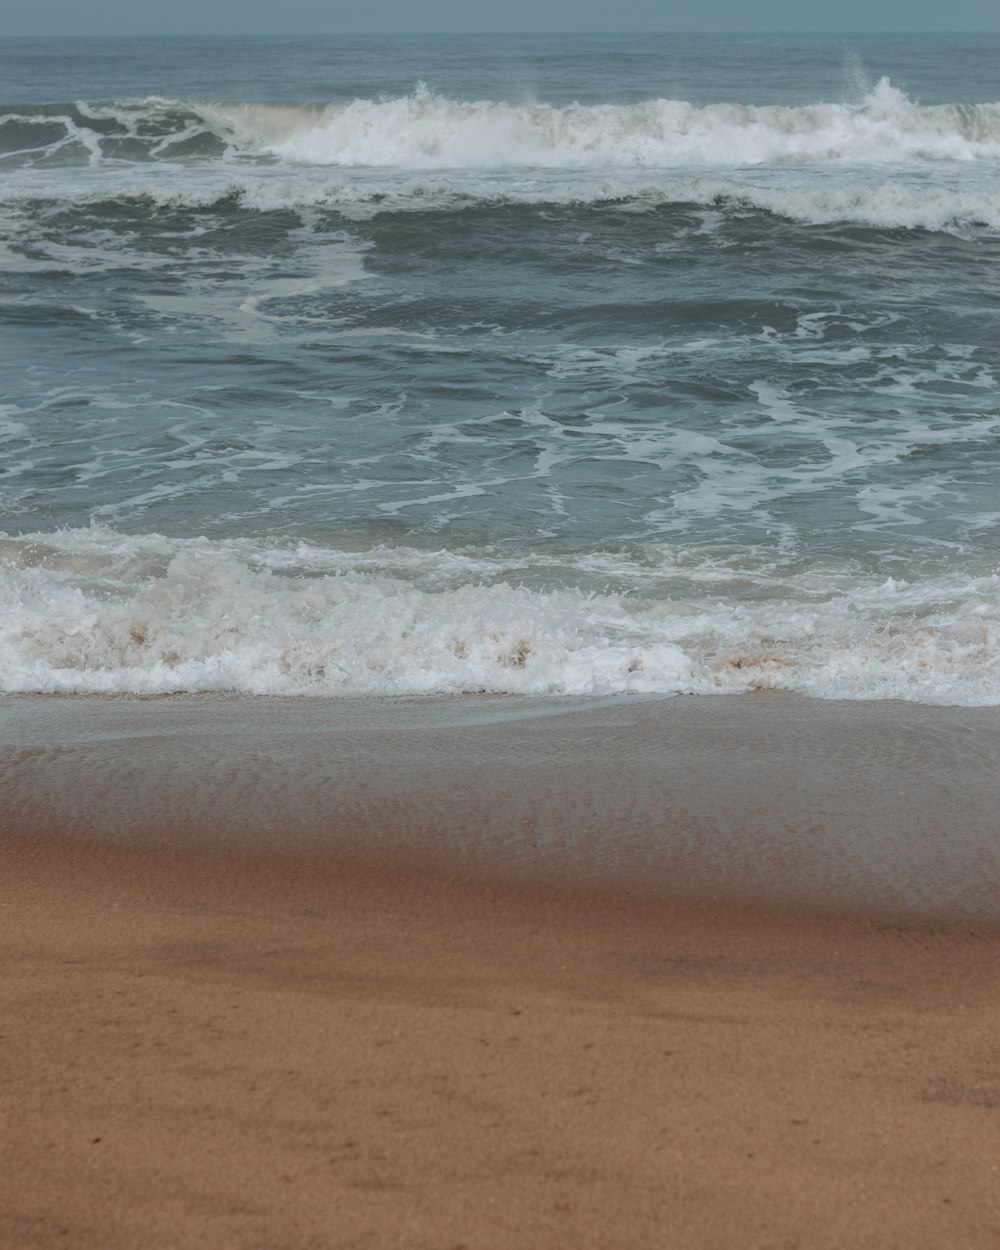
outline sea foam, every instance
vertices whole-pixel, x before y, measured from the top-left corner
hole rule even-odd
[[[960,231],[972,228],[1000,229],[994,173],[1000,157],[1000,103],[921,106],[884,79],[857,102],[770,107],[657,99],[635,104],[548,105],[450,99],[421,87],[409,95],[329,104],[209,104],[160,99],[49,106],[0,114],[0,161],[6,173],[0,199],[8,217],[54,201],[85,209],[115,202],[161,209],[241,207],[253,211],[325,209],[354,219],[395,212],[444,211],[475,205],[629,205],[641,208],[685,204],[764,212],[805,224],[853,223],[882,228]]]
[[[556,106],[449,100],[422,87],[409,96],[388,100],[356,100],[318,110],[260,105],[205,110],[217,130],[230,131],[239,145],[303,163],[352,166],[459,167],[547,166],[560,168],[714,166],[831,162],[857,164],[913,161],[997,159],[1000,155],[1000,104],[920,106],[884,79],[859,104],[821,103],[799,107],[721,103],[699,106],[681,100],[659,99],[642,103]]]
[[[385,695],[469,692],[528,694],[725,693],[780,689],[829,698],[896,698],[933,703],[1000,706],[1000,576],[939,572],[920,582],[901,582],[849,570],[754,564],[707,554],[701,558],[664,546],[635,551],[515,556],[487,549],[462,553],[379,547],[354,551],[286,542],[132,537],[98,527],[0,539],[0,690],[11,692],[143,692],[232,690],[258,694]]]
[[[822,102],[801,106],[754,106],[725,101],[701,106],[677,99],[651,99],[644,102],[554,105],[452,99],[420,85],[408,96],[342,101],[327,105],[195,102],[160,99],[11,108],[0,115],[0,159],[5,164],[210,161],[266,156],[301,165],[427,169],[543,167],[560,169],[714,167],[828,163],[852,165],[997,160],[1000,156],[1000,103],[920,105],[884,78],[858,102]]]
[[[234,174],[225,170],[220,173],[152,179],[145,173],[92,182],[84,176],[54,183],[37,177],[9,182],[0,197],[0,210],[9,239],[32,227],[39,207],[50,202],[67,202],[84,211],[116,204],[135,209],[226,210],[236,207],[255,212],[328,211],[354,222],[394,213],[449,213],[462,208],[515,206],[536,207],[602,207],[647,212],[672,206],[692,206],[735,213],[758,212],[804,225],[852,224],[882,229],[901,229],[962,234],[971,230],[1000,231],[1000,199],[992,187],[963,182],[955,186],[922,184],[900,177],[869,179],[848,174],[834,184],[804,175],[778,181],[741,174],[650,177],[648,170],[628,177],[619,171],[596,178],[568,177],[558,172],[498,180],[464,171],[415,177],[400,175],[292,178],[279,171]],[[12,268],[30,265],[21,255],[8,255],[9,242],[4,255]]]

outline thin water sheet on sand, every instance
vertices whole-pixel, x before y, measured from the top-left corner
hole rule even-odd
[[[6,698],[2,704],[4,826],[21,837],[41,835],[145,843],[169,842],[254,856],[349,854],[382,864],[433,863],[438,874],[593,892],[624,891],[639,895],[989,921],[1000,915],[1000,819],[996,802],[1000,767],[1000,711],[881,703],[830,703],[773,695],[707,699],[532,699],[476,697],[411,700],[297,700],[180,696],[166,699]]]

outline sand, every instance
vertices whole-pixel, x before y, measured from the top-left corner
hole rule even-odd
[[[994,1247],[1000,1242],[1000,977],[994,802],[997,713],[762,699],[553,704],[497,700],[354,706],[235,700],[3,700],[0,831],[3,980],[0,990],[0,1246],[308,1250],[354,1247]],[[754,744],[718,785],[705,779],[751,725]]]

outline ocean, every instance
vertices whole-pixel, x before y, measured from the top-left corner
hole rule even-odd
[[[85,40],[6,40],[0,44],[0,684],[2,692],[238,692],[284,695],[733,693],[780,689],[818,697],[1000,706],[1000,36],[602,36]]]

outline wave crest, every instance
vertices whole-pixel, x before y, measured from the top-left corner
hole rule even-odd
[[[715,166],[996,159],[1000,156],[1000,104],[918,106],[884,78],[859,105],[819,104],[802,107],[765,107],[726,103],[699,106],[683,101],[660,99],[632,105],[572,105],[563,107],[449,100],[421,88],[405,98],[332,105],[311,117],[292,110],[253,105],[218,112],[243,143],[288,160],[319,165],[471,168],[544,167],[561,168]]]
[[[0,116],[0,161],[4,164],[95,164],[107,161],[163,161],[260,158],[311,166],[431,169],[500,169],[513,168],[608,169],[844,163],[855,164],[1000,159],[1000,103],[921,106],[884,79],[858,103],[820,103],[796,107],[718,103],[702,106],[679,100],[657,99],[635,104],[552,105],[452,100],[420,86],[410,95],[389,99],[360,99],[321,106],[294,104],[196,104],[153,98],[141,101],[9,109]]]

